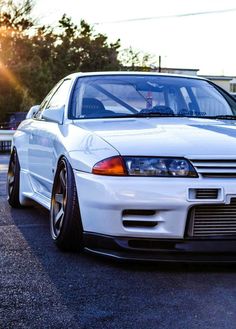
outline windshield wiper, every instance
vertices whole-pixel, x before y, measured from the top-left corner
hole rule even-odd
[[[119,118],[124,118],[135,117],[133,118],[140,117],[183,117],[182,115],[178,115],[171,113],[167,113],[155,112],[157,111],[153,112],[149,111],[151,112],[142,112],[131,114],[124,114],[120,115],[117,113],[116,112],[116,117]]]
[[[236,120],[236,115],[225,115],[209,116],[205,116],[199,115],[201,116],[196,115],[192,115],[178,114],[171,113],[165,112],[167,113],[161,112],[140,112],[136,114],[133,115],[138,117],[140,116],[160,117],[176,117],[189,118],[193,118],[210,119],[229,120]]]
[[[155,112],[149,111],[151,112],[141,112],[129,114],[122,114],[116,113],[116,115],[112,115],[100,117],[90,117],[90,119],[100,118],[103,119],[108,119],[113,118],[111,119],[118,118],[129,118],[148,117],[165,117],[184,118],[188,118],[192,119],[197,118],[204,119],[208,119],[231,120],[236,120],[236,115],[228,115],[208,116],[188,115],[180,114],[168,113],[153,111]]]
[[[236,120],[236,115],[216,115],[218,116],[213,116],[208,118],[216,119],[220,119],[225,120],[223,119],[228,120]]]
[[[102,118],[130,118],[149,117],[167,117],[184,118],[198,118],[198,116],[193,116],[178,114],[171,113],[165,112],[149,111],[145,112],[147,111],[142,112],[141,110],[141,112],[129,114],[122,114],[116,113],[116,115],[109,116],[105,116]],[[205,118],[207,117],[202,117]]]

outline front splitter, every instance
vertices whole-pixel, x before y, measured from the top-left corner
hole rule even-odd
[[[91,253],[102,256],[109,257],[117,260],[136,261],[159,262],[201,263],[236,263],[236,238],[228,239],[203,239],[199,240],[181,239],[157,239],[145,238],[123,237],[117,237],[93,233],[88,232],[84,232],[84,240],[85,250]]]

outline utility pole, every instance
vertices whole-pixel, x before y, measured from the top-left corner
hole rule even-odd
[[[161,72],[161,56],[159,54],[159,63],[158,72]]]

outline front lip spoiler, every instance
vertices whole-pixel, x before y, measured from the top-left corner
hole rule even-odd
[[[169,262],[192,263],[236,263],[236,238],[228,239],[191,240],[185,239],[161,239],[145,238],[123,237],[117,237],[93,233],[88,232],[84,232],[84,243],[85,251],[101,256],[112,258],[117,260],[157,262]],[[135,248],[129,245],[135,244]]]

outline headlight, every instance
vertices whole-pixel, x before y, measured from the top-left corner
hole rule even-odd
[[[188,161],[184,159],[172,158],[158,158],[136,157],[124,157],[125,164],[129,175],[134,176],[149,176],[170,177],[168,176],[175,177],[197,177],[197,173],[193,167]]]
[[[118,156],[105,159],[97,163],[93,168],[92,173],[102,175],[125,176],[146,176],[169,177],[198,177],[197,173],[191,164],[186,159],[174,158],[145,157],[124,157]]]

